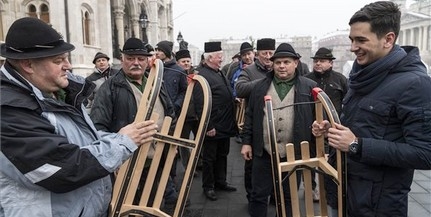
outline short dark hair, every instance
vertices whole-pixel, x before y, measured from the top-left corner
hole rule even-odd
[[[398,5],[392,2],[388,1],[378,1],[366,5],[354,14],[349,21],[349,25],[358,22],[366,22],[370,23],[371,28],[371,32],[375,33],[379,39],[381,38],[389,32],[395,32],[395,41],[398,37],[400,29],[401,17],[401,12]]]

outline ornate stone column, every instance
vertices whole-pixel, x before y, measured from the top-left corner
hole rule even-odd
[[[423,38],[422,42],[423,46],[422,47],[424,51],[428,49],[426,48],[428,48],[431,46],[427,43],[431,43],[431,40],[428,40],[430,36],[427,34],[429,33],[428,28],[431,28],[431,26],[424,26],[422,27],[423,29]]]
[[[123,22],[124,16],[124,6],[119,6],[116,8],[114,8],[114,16],[115,24],[117,28],[117,32],[113,33],[117,35],[118,41],[120,48],[123,46],[125,41],[124,36],[124,20]]]
[[[148,21],[149,19],[148,28],[147,32],[150,34],[147,34],[148,40],[151,45],[155,45],[160,40],[158,37],[159,33],[158,26],[159,21],[158,10],[158,1],[156,0],[149,0],[149,10],[147,16],[148,14]]]
[[[138,15],[133,15],[132,20],[131,18],[132,23],[132,27],[135,34],[135,37],[138,38],[142,39],[142,31],[140,27]]]

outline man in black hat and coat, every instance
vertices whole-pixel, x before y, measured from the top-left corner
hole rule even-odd
[[[245,116],[245,122],[242,134],[243,145],[241,152],[245,160],[253,159],[252,170],[252,190],[249,201],[249,214],[253,217],[261,217],[267,215],[268,198],[273,190],[273,179],[271,165],[270,148],[268,130],[264,109],[264,97],[267,95],[271,96],[273,107],[278,109],[273,109],[274,117],[274,123],[278,148],[280,157],[280,161],[286,161],[285,144],[293,143],[295,151],[295,159],[301,159],[300,150],[300,143],[303,141],[310,141],[310,147],[316,147],[313,143],[314,137],[309,129],[314,120],[314,100],[311,93],[316,84],[314,81],[299,75],[297,68],[299,58],[291,45],[286,43],[283,43],[279,45],[271,59],[273,62],[273,70],[266,74],[265,78],[257,81],[255,87],[251,92],[248,103]],[[283,183],[283,190],[287,216],[292,216],[289,182],[287,181]],[[298,188],[301,181],[301,173],[297,171],[297,180]],[[310,148],[311,157],[315,155],[315,149]]]
[[[236,191],[236,188],[232,186],[226,181],[227,167],[227,157],[230,147],[230,137],[234,136],[238,133],[235,117],[235,108],[232,90],[226,77],[220,70],[223,59],[223,52],[221,48],[221,42],[205,42],[204,63],[196,71],[207,80],[211,90],[212,104],[210,119],[208,125],[207,130],[202,149],[202,185],[205,196],[212,201],[217,200],[215,190],[228,191]],[[202,90],[198,84],[194,90],[194,94],[195,110],[199,118],[201,116],[203,103]]]
[[[16,217],[27,216],[61,217],[72,216],[107,216],[112,193],[112,184],[110,176],[117,169],[142,145],[151,141],[157,127],[152,120],[124,125],[113,133],[97,131],[81,102],[91,93],[94,84],[85,82],[85,78],[71,74],[72,66],[68,60],[69,54],[75,47],[65,41],[57,31],[41,20],[31,17],[26,17],[17,20],[10,26],[4,42],[0,47],[0,54],[7,59],[0,72],[1,84],[1,104],[0,183],[1,194],[0,199],[0,216]]]
[[[247,42],[243,42],[240,47],[240,53],[239,51],[240,57],[240,61],[237,62],[232,64],[228,71],[226,75],[231,84],[231,86],[233,90],[234,97],[238,97],[237,96],[235,89],[235,84],[238,79],[241,72],[243,70],[248,66],[254,63],[255,56],[254,49],[251,44]]]
[[[342,100],[347,92],[348,86],[346,77],[340,73],[333,70],[333,60],[337,59],[333,55],[331,50],[322,46],[315,54],[315,56],[311,57],[313,60],[313,71],[305,76],[317,82],[319,88],[321,88],[329,97],[334,105],[339,115],[341,111]]]
[[[143,42],[137,38],[129,38],[124,45],[122,51],[121,63],[122,67],[119,72],[102,84],[95,98],[95,102],[90,115],[97,129],[108,132],[116,132],[126,124],[134,122],[140,101],[147,82],[147,78],[145,74],[148,63],[148,58],[152,56],[147,50]],[[164,117],[169,116],[176,122],[174,107],[163,85],[156,101],[153,110],[159,114],[159,118],[157,124],[160,130],[162,126]],[[164,196],[165,203],[174,204],[178,196],[174,186],[172,180],[168,180]],[[138,198],[143,190],[145,180],[149,165],[144,168],[138,187],[134,203],[137,203]],[[155,151],[152,145],[149,151],[149,158],[151,158]]]
[[[272,62],[270,59],[274,53],[276,40],[275,39],[269,38],[264,38],[257,40],[256,53],[257,57],[254,62],[248,67],[243,69],[240,74],[235,84],[235,89],[237,97],[247,101],[251,91],[254,87],[258,79],[266,78],[266,74],[272,70]],[[249,201],[250,197],[252,186],[251,180],[252,166],[252,160],[245,160],[244,169],[244,183],[247,194],[246,196]]]
[[[93,60],[93,63],[95,66],[93,73],[86,77],[86,80],[92,82],[96,85],[94,89],[92,94],[88,97],[86,107],[88,113],[90,113],[93,103],[94,97],[103,82],[105,81],[111,76],[118,72],[119,71],[114,69],[110,66],[109,62],[110,58],[105,54],[101,52],[97,52]]]
[[[275,47],[275,43],[276,43],[275,39],[269,38],[263,38],[258,40],[257,39],[256,54],[256,58],[253,64],[243,70],[240,75],[235,85],[236,92],[238,97],[243,98],[248,98],[251,91],[254,87],[254,85],[257,79],[265,78],[267,72],[272,71],[272,62],[270,59],[274,53]]]
[[[317,51],[313,57],[311,57],[313,60],[313,71],[305,75],[308,78],[312,79],[317,83],[318,87],[322,89],[328,96],[331,100],[338,114],[342,113],[341,112],[342,100],[347,92],[348,86],[346,77],[340,73],[333,70],[333,60],[337,59],[333,55],[331,50],[324,47],[320,47]],[[314,202],[319,200],[319,193],[317,188],[317,184],[314,178],[316,173],[312,172],[313,181],[312,185],[313,189],[313,198]],[[330,148],[325,144],[325,153],[335,155],[335,150],[329,151]],[[332,180],[328,179],[326,187],[331,186],[329,185],[336,187]],[[330,204],[336,207],[336,200]]]
[[[173,44],[172,42],[164,40],[159,42],[155,47],[156,53],[156,58],[162,60],[164,66],[163,81],[170,98],[174,105],[175,109],[176,115],[180,115],[182,105],[184,100],[185,94],[187,87],[187,74],[184,69],[183,69],[177,64],[172,52]]]

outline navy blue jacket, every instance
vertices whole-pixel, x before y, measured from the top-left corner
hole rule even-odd
[[[164,85],[171,100],[175,108],[176,115],[179,115],[181,110],[187,88],[188,83],[187,82],[187,73],[177,64],[175,59],[173,59],[164,63],[164,68],[163,79]]]
[[[359,156],[348,157],[348,208],[350,216],[407,216],[408,195],[413,177],[414,169],[431,169],[431,79],[426,73],[425,67],[420,59],[418,49],[414,47],[403,47],[395,46],[388,55],[367,66],[359,66],[355,60],[350,77],[349,91],[343,101],[343,108],[341,118],[342,124],[350,128],[353,133],[359,138],[362,145],[362,150]]]

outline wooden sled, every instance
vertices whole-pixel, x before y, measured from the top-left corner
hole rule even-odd
[[[165,117],[160,131],[154,136],[154,140],[151,143],[142,145],[120,168],[114,184],[112,200],[110,206],[110,217],[127,216],[160,216],[167,217],[171,215],[161,210],[163,198],[169,176],[176,154],[176,148],[180,146],[189,148],[191,151],[189,160],[180,189],[178,193],[178,199],[172,216],[182,216],[191,185],[198,160],[210,115],[211,103],[211,92],[207,82],[201,75],[194,75],[192,81],[188,85],[182,109],[177,121],[172,135],[169,135],[172,119],[169,117]],[[153,111],[154,104],[159,94],[162,80],[163,70],[163,63],[157,59],[154,64],[148,77],[147,81],[136,116],[135,121],[140,121],[152,119],[156,121],[159,114]],[[203,110],[199,125],[198,131],[193,140],[186,138],[181,138],[181,134],[184,124],[188,107],[190,103],[194,86],[197,83],[201,85],[203,92]],[[149,165],[148,173],[141,195],[137,194],[139,181],[144,168],[145,164]],[[148,157],[150,146],[155,147],[155,151],[151,161]],[[134,204],[135,197],[139,197],[139,204]]]
[[[236,105],[236,119],[238,128],[241,133],[242,130],[244,125],[245,115],[245,110],[246,104],[245,99],[240,99],[240,102],[237,102]]]
[[[288,173],[287,177],[289,182],[291,198],[292,216],[316,216],[314,213],[314,206],[312,196],[312,185],[311,170],[317,171],[318,176],[320,196],[319,200],[320,216],[328,216],[326,197],[326,193],[324,183],[324,176],[329,176],[338,185],[338,204],[339,210],[338,217],[346,217],[346,179],[345,154],[337,150],[337,168],[333,168],[327,161],[325,157],[324,146],[324,136],[316,137],[316,157],[310,159],[309,144],[307,141],[301,142],[301,154],[302,159],[295,159],[294,145],[290,143],[286,145],[287,162],[280,162],[276,141],[277,141],[273,118],[273,111],[271,97],[267,95],[264,100],[267,114],[268,132],[270,143],[272,171],[273,177],[274,193],[276,205],[276,213],[278,217],[286,217],[285,203],[283,189],[282,185],[283,179],[282,173]],[[316,113],[316,121],[323,121],[323,107],[327,114],[328,118],[332,125],[340,122],[338,115],[329,97],[319,88],[313,88],[313,95],[315,99]],[[296,172],[298,170],[302,170],[304,179],[305,203],[305,215],[300,213],[299,201]]]

